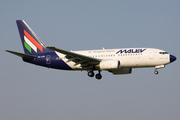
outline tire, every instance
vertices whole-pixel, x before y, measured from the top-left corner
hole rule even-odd
[[[153,72],[157,75],[158,73],[158,71]]]
[[[94,77],[94,72],[93,71],[89,71],[88,74],[89,77]]]
[[[100,80],[102,77],[102,75],[100,74],[96,74],[96,79]]]

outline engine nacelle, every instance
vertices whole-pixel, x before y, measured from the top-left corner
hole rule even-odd
[[[110,72],[114,74],[114,75],[123,74],[128,74],[132,73],[132,68],[122,68],[118,70],[113,70],[108,72]]]
[[[116,70],[120,69],[120,61],[118,60],[102,60],[98,66],[100,70]]]

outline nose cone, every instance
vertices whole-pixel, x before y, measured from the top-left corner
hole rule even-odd
[[[176,60],[176,57],[172,55],[170,55],[170,62],[172,62]]]

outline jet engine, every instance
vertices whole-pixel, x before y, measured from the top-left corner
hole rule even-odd
[[[116,70],[120,69],[120,61],[118,60],[102,60],[98,66],[100,70]]]

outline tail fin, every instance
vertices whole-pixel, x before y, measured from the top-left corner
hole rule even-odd
[[[24,20],[18,20],[16,21],[18,28],[19,32],[23,47],[25,54],[28,54],[33,55],[39,53],[45,52],[47,49],[40,39],[37,36],[33,31],[26,23]]]

